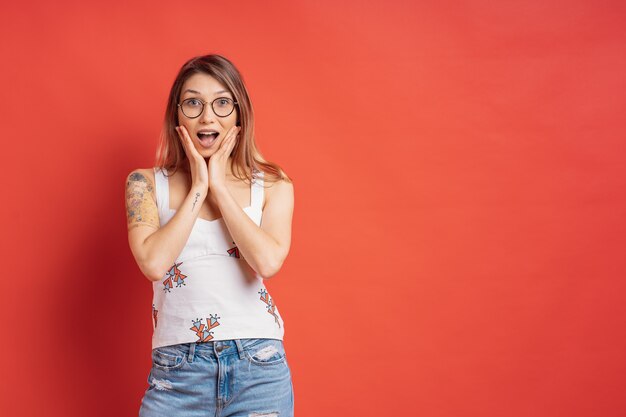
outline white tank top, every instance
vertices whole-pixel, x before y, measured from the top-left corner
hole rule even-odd
[[[153,298],[152,315],[153,327],[152,348],[184,343],[213,341],[246,338],[266,338],[283,340],[284,324],[277,307],[263,283],[263,278],[250,267],[242,257],[222,217],[211,221],[197,218],[183,250],[161,280],[153,283]],[[160,225],[164,226],[177,212],[169,208],[169,182],[164,170],[155,166],[155,188]],[[263,174],[261,170],[251,187],[251,205],[244,208],[244,212],[260,227],[261,222],[263,198]]]

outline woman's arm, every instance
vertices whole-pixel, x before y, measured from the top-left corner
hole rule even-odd
[[[203,202],[206,197],[206,190],[201,187],[192,187],[189,193],[178,210],[168,223],[160,227],[157,207],[154,195],[154,187],[152,177],[144,170],[136,170],[129,174],[126,180],[126,205],[129,245],[137,263],[143,274],[151,281],[160,281],[182,251],[188,239]]]
[[[260,227],[241,209],[226,187],[217,187],[213,188],[219,208],[228,229],[242,255],[253,270],[266,279],[271,277],[279,271],[289,251],[291,240],[291,231],[294,203],[294,191],[292,183],[283,180],[275,183],[268,189],[265,206]]]

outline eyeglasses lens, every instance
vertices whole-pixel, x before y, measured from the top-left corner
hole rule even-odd
[[[217,98],[212,104],[213,110],[216,115],[221,117],[225,117],[231,114],[234,108],[234,104],[232,100],[228,98]],[[182,110],[184,114],[188,117],[192,118],[197,117],[201,114],[204,106],[202,102],[196,99],[188,99],[183,101],[182,106]]]

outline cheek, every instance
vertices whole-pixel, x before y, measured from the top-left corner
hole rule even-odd
[[[184,123],[183,121],[182,126],[186,129],[187,133],[191,139],[194,144],[197,140],[197,138],[193,132],[193,130],[191,126],[187,123]]]
[[[177,125],[180,126],[184,126],[188,129],[193,123],[192,119],[189,119],[183,115],[180,109],[179,109],[177,113]]]
[[[229,117],[228,119],[230,125],[232,122],[232,125],[238,125],[239,123],[239,115],[236,109]]]
[[[185,127],[188,133],[191,135],[192,129],[193,128],[192,124],[185,120],[183,120],[181,124],[181,125]]]

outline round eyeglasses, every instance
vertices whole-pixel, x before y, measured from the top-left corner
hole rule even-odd
[[[202,113],[206,104],[210,102],[205,102],[197,98],[189,98],[176,105],[181,108],[184,115],[189,118],[198,118]],[[219,117],[227,117],[234,111],[234,105],[238,103],[227,97],[218,97],[210,103],[214,113]]]

